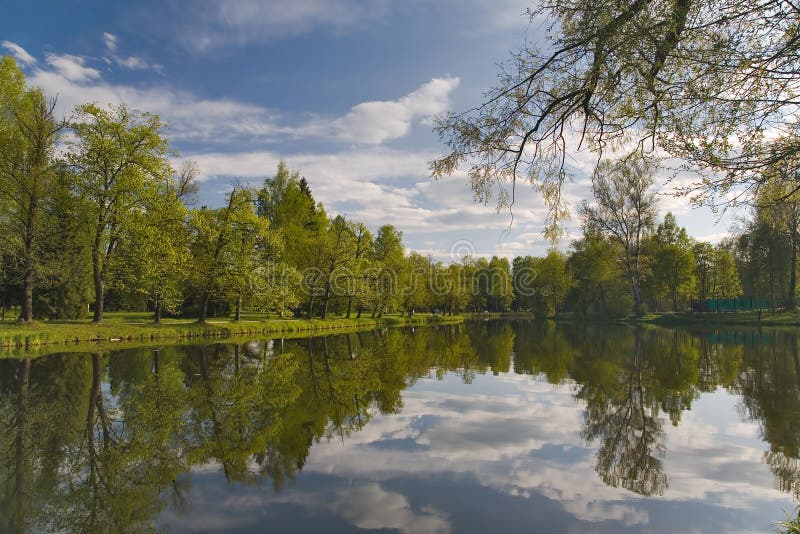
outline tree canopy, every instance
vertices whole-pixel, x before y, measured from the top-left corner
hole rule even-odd
[[[517,49],[502,69],[497,86],[489,91],[484,102],[473,109],[440,117],[436,128],[449,147],[450,152],[430,164],[434,177],[450,174],[463,163],[468,166],[471,185],[477,199],[485,202],[497,194],[499,208],[512,205],[516,180],[524,179],[540,190],[550,210],[550,232],[567,213],[560,189],[567,178],[567,157],[574,149],[587,148],[600,157],[613,151],[640,155],[659,150],[684,162],[685,167],[705,172],[689,189],[706,200],[735,191],[748,193],[770,177],[760,172],[784,161],[795,161],[799,148],[796,117],[800,79],[799,7],[785,0],[760,0],[752,4],[729,0],[648,0],[591,2],[586,0],[546,0],[529,13],[532,23],[546,32],[544,46]]]

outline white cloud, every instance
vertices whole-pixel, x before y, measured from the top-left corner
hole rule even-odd
[[[445,111],[449,104],[449,95],[458,85],[460,79],[453,77],[434,78],[411,93],[395,101],[378,101],[359,104],[343,117],[326,119],[318,118],[304,124],[290,125],[282,118],[262,106],[225,99],[200,99],[190,92],[177,90],[165,85],[141,87],[108,83],[102,79],[99,70],[86,66],[86,59],[77,55],[49,53],[46,57],[49,68],[35,68],[30,78],[31,82],[45,90],[48,94],[58,95],[61,111],[66,114],[77,104],[89,101],[105,104],[125,103],[132,108],[161,114],[170,125],[169,136],[176,140],[213,142],[216,146],[245,142],[311,138],[315,137],[351,143],[377,144],[407,135],[415,121],[428,125],[433,115]],[[129,69],[161,68],[157,65],[150,65],[137,56],[122,57],[112,53],[106,60]],[[119,40],[111,34],[103,34],[110,52],[118,47]],[[406,168],[409,164],[397,157],[391,164]],[[228,174],[243,175],[242,171]]]
[[[402,494],[386,490],[376,483],[368,483],[361,486],[337,491],[333,498],[326,499],[327,506],[357,527],[363,529],[397,530],[402,533],[448,533],[451,529],[446,517],[436,510],[428,509],[417,512],[413,510],[408,498]]]
[[[103,32],[102,37],[111,58],[102,57],[108,63],[114,63],[121,67],[132,70],[145,70],[151,68],[160,72],[163,66],[158,64],[151,65],[143,59],[137,56],[132,56],[124,57],[117,55],[120,39],[114,34]]]
[[[322,29],[342,31],[379,18],[386,12],[388,4],[387,0],[373,0],[368,2],[331,0],[274,0],[267,2],[256,0],[204,0],[181,5],[179,8],[185,31],[177,31],[178,38],[188,49],[198,52],[207,52],[223,46],[270,41],[280,38]]]
[[[92,101],[101,105],[126,103],[130,108],[156,113],[162,116],[169,124],[168,135],[172,141],[230,139],[248,136],[258,136],[263,139],[280,132],[273,122],[269,111],[261,107],[225,99],[201,99],[189,92],[176,90],[166,86],[139,87],[110,84],[94,76],[95,71],[81,75],[81,66],[60,56],[55,60],[60,68],[48,69],[35,69],[29,78],[31,83],[42,88],[48,95],[58,95],[59,114],[68,115],[76,105]]]
[[[493,208],[474,204],[469,189],[459,177],[450,177],[435,183],[428,177],[427,162],[433,157],[433,153],[398,150],[384,147],[373,147],[364,149],[350,149],[344,152],[291,154],[282,155],[271,151],[194,153],[185,154],[186,158],[197,161],[202,173],[201,180],[243,179],[258,186],[265,177],[273,175],[279,161],[284,159],[289,167],[308,177],[315,198],[323,202],[330,214],[341,213],[375,228],[383,224],[393,224],[403,231],[421,233],[459,232],[463,238],[465,232],[476,230],[501,232],[508,226],[509,218],[507,214],[498,215]],[[522,220],[542,217],[543,209],[522,200],[515,213]],[[445,238],[448,245],[455,237]]]
[[[85,61],[84,57],[68,54],[60,54],[46,53],[45,57],[48,64],[62,77],[67,81],[80,83],[100,78],[100,72],[96,69],[84,65]]]
[[[10,51],[17,61],[23,65],[28,66],[36,64],[37,60],[18,44],[8,41],[0,41],[0,46]]]
[[[115,58],[116,63],[121,66],[133,70],[142,70],[146,69],[150,67],[145,61],[138,57],[134,56],[130,56],[125,58]]]
[[[330,126],[336,137],[344,141],[371,144],[380,144],[385,141],[402,137],[408,134],[414,120],[420,120],[428,126],[434,115],[447,111],[450,101],[450,94],[459,84],[459,77],[446,77],[433,79],[413,92],[395,101],[375,101],[361,103],[353,107],[349,113],[342,117],[333,121]]]
[[[114,52],[117,50],[118,44],[118,38],[116,35],[106,32],[105,31],[102,35],[107,48],[109,51]]]
[[[481,387],[480,376],[472,385],[456,386],[454,376],[445,384],[425,380],[403,393],[404,408],[400,414],[374,417],[363,430],[350,436],[346,443],[322,443],[313,448],[303,472],[331,473],[348,480],[388,481],[399,474],[406,477],[452,474],[467,474],[483,486],[511,495],[525,497],[538,493],[561,503],[564,510],[585,521],[617,520],[629,526],[649,524],[650,517],[639,495],[605,485],[594,473],[597,443],[584,443],[582,436],[584,403],[575,401],[573,382],[552,386],[527,376],[503,373],[491,379],[492,387]],[[757,437],[757,424],[739,420],[731,396],[721,392],[705,395],[693,404],[676,428],[666,424],[664,429],[667,448],[664,469],[670,484],[660,500],[678,503],[700,503],[745,511],[766,502],[773,506],[790,501],[789,496],[772,487],[772,476],[762,459],[764,445]],[[399,450],[380,447],[381,442],[395,439],[409,440],[425,449]],[[568,464],[558,457],[534,453],[545,450],[570,450]],[[731,403],[731,409],[720,416],[720,401]],[[413,422],[423,419],[436,423],[420,427]]]

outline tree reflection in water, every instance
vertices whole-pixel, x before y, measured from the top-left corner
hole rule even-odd
[[[663,465],[666,424],[677,425],[699,394],[723,387],[740,396],[741,416],[758,422],[770,449],[764,456],[782,490],[800,496],[800,425],[795,424],[800,408],[800,366],[798,338],[794,333],[774,332],[741,338],[722,333],[559,325],[551,323],[491,321],[448,327],[382,330],[306,339],[131,350],[91,354],[57,354],[39,359],[0,360],[0,532],[20,532],[34,528],[49,530],[135,532],[150,529],[165,506],[185,511],[190,469],[217,468],[229,483],[260,484],[268,480],[278,492],[301,471],[315,442],[346,439],[366,426],[375,415],[402,412],[404,390],[422,377],[440,378],[450,371],[466,383],[487,372],[537,375],[555,384],[568,383],[584,407],[583,439],[597,446],[595,469],[604,483],[646,495],[659,495],[667,491],[669,479]]]

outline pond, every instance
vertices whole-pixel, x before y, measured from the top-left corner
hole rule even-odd
[[[263,532],[768,532],[793,509],[800,491],[800,342],[797,331],[781,330],[707,332],[618,326],[584,326],[524,321],[477,321],[458,326],[390,329],[295,340],[264,340],[84,353],[60,353],[32,359],[0,359],[0,532],[47,531],[84,532],[140,532],[144,530]]]

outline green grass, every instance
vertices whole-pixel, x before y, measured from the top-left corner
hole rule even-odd
[[[665,325],[700,325],[723,326],[729,325],[772,326],[800,326],[800,310],[771,312],[765,311],[760,314],[755,312],[715,313],[711,312],[701,313],[673,313],[655,314],[647,321]]]
[[[307,334],[332,330],[365,329],[387,326],[456,323],[464,320],[459,316],[450,317],[426,314],[416,314],[413,318],[391,315],[380,318],[363,317],[359,319],[335,317],[326,319],[282,319],[262,314],[244,313],[241,321],[232,321],[226,318],[212,318],[202,325],[189,319],[165,319],[158,325],[152,323],[150,314],[125,312],[107,313],[103,324],[92,324],[89,319],[72,321],[36,322],[28,325],[10,321],[0,322],[0,349],[29,349],[34,347],[92,342],[97,343],[143,343],[161,340],[217,338],[238,335],[290,334],[299,333]]]
[[[616,317],[603,314],[581,315],[570,312],[558,313],[553,319],[566,322],[614,323],[648,323],[665,326],[800,326],[800,310],[772,312],[763,311],[759,317],[758,312],[715,313],[711,312],[701,313],[679,312],[657,313],[648,313],[642,316],[629,315]]]
[[[787,513],[785,521],[776,522],[776,531],[780,534],[800,534],[800,505],[794,510],[794,515]]]

